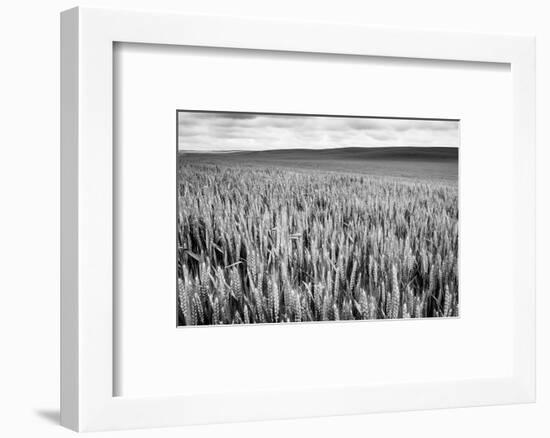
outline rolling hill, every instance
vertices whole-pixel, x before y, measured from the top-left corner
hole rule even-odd
[[[361,147],[321,149],[285,149],[258,151],[198,152],[189,152],[181,151],[179,155],[181,159],[191,163],[209,163],[219,165],[259,166],[266,167],[278,167],[299,170],[331,171],[372,175],[434,180],[457,181],[458,177],[458,148],[440,147],[407,147],[379,147],[375,148]]]

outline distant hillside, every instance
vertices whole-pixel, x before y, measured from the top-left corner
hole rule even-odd
[[[232,157],[272,159],[295,159],[300,160],[307,159],[318,160],[322,159],[339,160],[394,160],[447,161],[454,161],[458,160],[458,148],[444,147],[378,147],[374,148],[362,147],[352,147],[348,148],[314,149],[284,149],[260,151],[240,151],[222,152],[223,156]],[[219,152],[206,153],[194,152],[190,153],[182,152],[184,154],[209,156],[212,154],[219,154]]]
[[[224,166],[255,167],[288,169],[314,171],[327,171],[370,175],[445,181],[455,183],[458,179],[458,148],[436,147],[399,147],[367,148],[354,147],[350,148],[319,149],[286,149],[259,151],[196,152],[180,152],[179,159],[186,163],[206,163]]]

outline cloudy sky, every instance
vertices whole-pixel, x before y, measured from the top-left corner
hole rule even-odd
[[[246,113],[196,112],[178,112],[179,131],[178,150],[193,151],[256,150],[302,148],[314,149],[348,147],[415,146],[432,146],[459,147],[459,122],[452,121],[339,117],[270,115]]]

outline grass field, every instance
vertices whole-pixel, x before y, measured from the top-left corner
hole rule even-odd
[[[458,316],[458,150],[454,148],[349,148],[322,150],[281,150],[257,152],[178,153],[178,325],[187,325],[287,322]]]

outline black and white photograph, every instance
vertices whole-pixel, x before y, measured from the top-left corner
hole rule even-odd
[[[460,125],[459,120],[203,111],[178,110],[177,118],[177,325],[182,326],[424,318],[459,317],[458,245],[459,233],[458,161]]]

